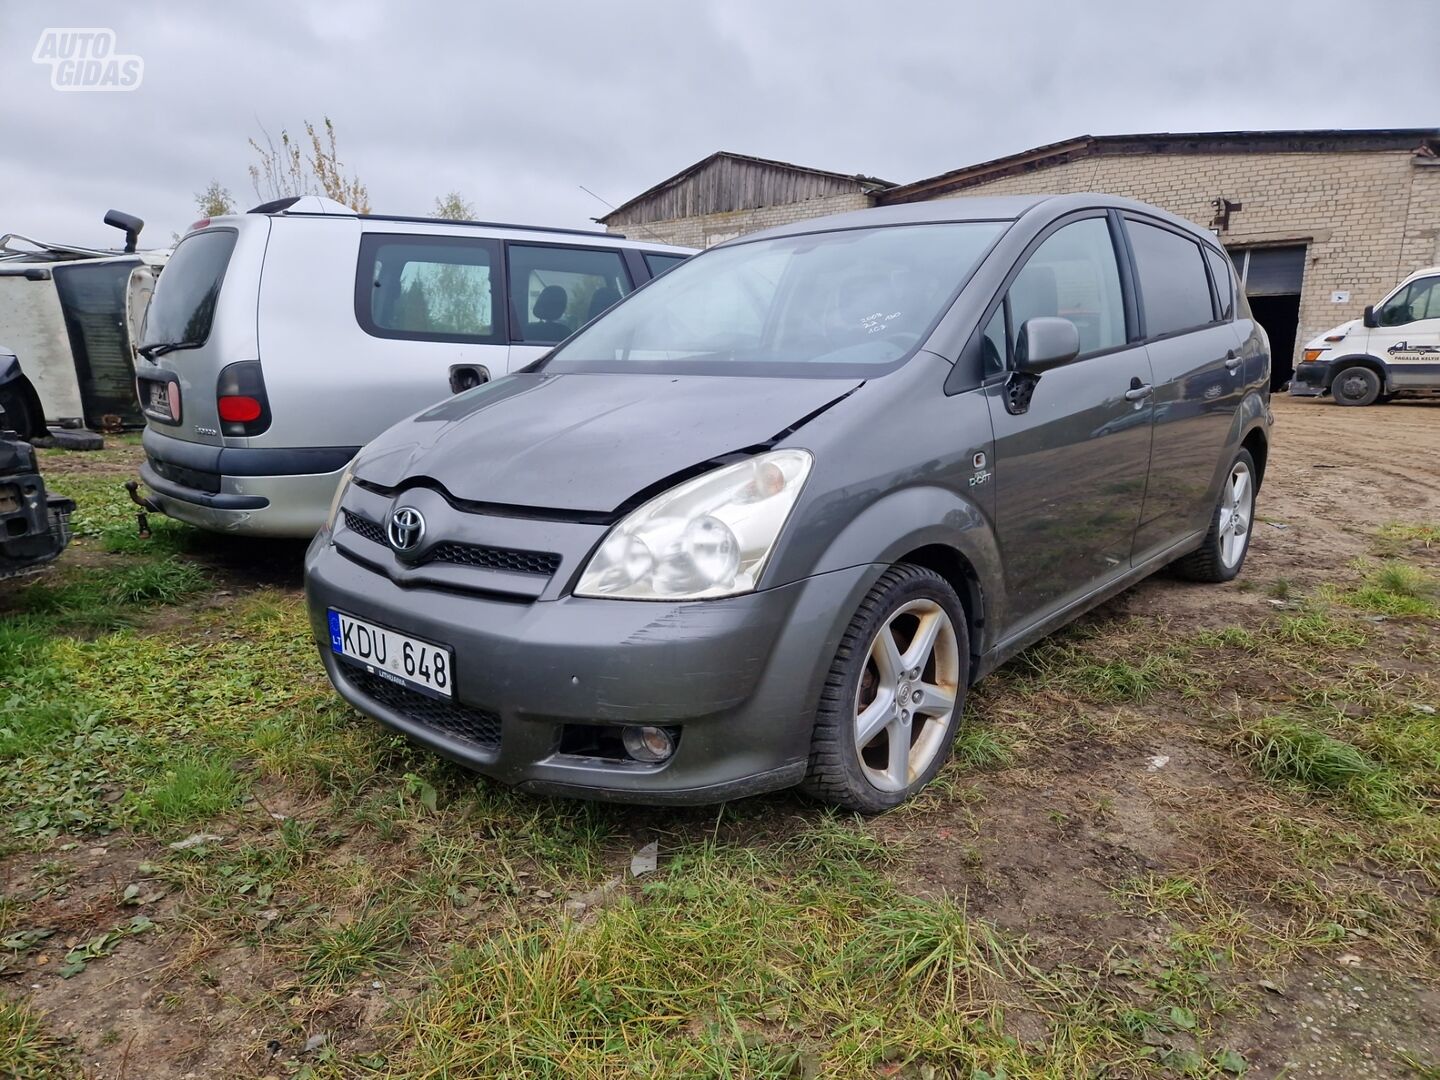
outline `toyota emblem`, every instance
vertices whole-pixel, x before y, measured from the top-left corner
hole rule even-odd
[[[393,511],[389,520],[387,533],[390,543],[395,550],[401,552],[410,552],[418,547],[424,535],[425,529],[425,522],[421,512],[411,507],[400,507]]]

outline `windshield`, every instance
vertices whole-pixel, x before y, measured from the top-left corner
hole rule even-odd
[[[234,229],[214,229],[189,235],[179,243],[158,279],[153,297],[145,315],[139,350],[146,355],[153,355],[170,348],[202,346],[209,335],[220,288],[237,236]]]
[[[675,267],[559,347],[544,365],[550,371],[631,371],[784,374],[868,374],[907,357],[935,325],[971,271],[1006,223],[990,221],[894,226],[782,237],[714,249]]]

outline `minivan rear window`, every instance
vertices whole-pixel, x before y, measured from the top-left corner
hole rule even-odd
[[[201,347],[209,337],[220,290],[238,235],[235,229],[208,229],[188,236],[180,241],[160,275],[144,321],[139,349],[149,354],[165,349]]]

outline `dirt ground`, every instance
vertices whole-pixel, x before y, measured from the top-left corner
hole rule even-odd
[[[1226,887],[1224,904],[1201,891],[1179,902],[1220,954],[1210,993],[1236,1001],[1223,1023],[1223,1045],[1243,1055],[1250,1077],[1435,1077],[1440,1055],[1440,967],[1434,957],[1352,936],[1330,949],[1306,948],[1247,963],[1249,940],[1294,932],[1294,913],[1276,897],[1295,871],[1269,851],[1262,823],[1288,814],[1323,831],[1331,820],[1261,784],[1206,720],[1217,702],[1239,715],[1285,690],[1274,677],[1218,666],[1200,673],[1215,687],[1203,706],[1179,692],[1115,704],[1045,704],[1042,694],[1017,705],[1003,669],[972,703],[995,729],[1013,721],[1032,735],[1051,710],[1076,714],[1057,738],[1034,740],[1016,764],[974,775],[951,769],[950,781],[906,811],[874,820],[865,828],[906,853],[892,872],[917,897],[962,897],[968,913],[1027,940],[1031,963],[1047,972],[1099,971],[1116,984],[1166,976],[1160,957],[1174,938],[1175,914],[1138,883],[1190,879]],[[293,972],[250,933],[211,937],[190,911],[198,902],[170,885],[147,887],[141,865],[165,852],[154,840],[118,836],[67,839],[72,848],[7,856],[0,868],[0,893],[16,896],[62,862],[67,888],[26,920],[55,930],[55,942],[77,943],[140,912],[159,924],[201,926],[188,940],[138,933],[114,946],[114,957],[73,978],[57,978],[55,958],[0,967],[0,992],[25,998],[83,1058],[84,1075],[98,1079],[293,1075],[300,1069],[296,1017],[281,1049],[271,1019],[289,992]],[[1373,555],[1376,532],[1388,523],[1440,521],[1440,402],[1348,409],[1320,401],[1276,397],[1273,441],[1243,580],[1218,589],[1158,575],[1088,616],[1087,627],[1123,655],[1137,626],[1153,641],[1194,637],[1200,630],[1258,626],[1287,606],[1275,583],[1298,595],[1355,575],[1354,560]],[[320,1005],[310,996],[291,1000],[336,1042],[369,1047],[386,1010],[422,989],[420,977],[398,987],[365,980]],[[267,584],[293,594],[299,591],[299,548],[224,546],[213,561],[227,588],[244,577],[248,557]],[[1358,857],[1333,869],[1335,887],[1379,890],[1403,910],[1440,909],[1421,875],[1385,874]],[[754,841],[799,827],[817,812],[797,797],[782,794],[752,819]],[[638,809],[626,816],[634,844],[714,818]],[[1006,1030],[1023,1044],[1046,1045],[1053,1021],[1018,1008],[1006,1017]],[[1397,646],[1426,639],[1413,664],[1433,665],[1435,626],[1376,624]],[[265,792],[265,809],[299,813],[286,791]],[[1415,554],[1431,573],[1440,567],[1440,550]],[[1169,1051],[1192,1044],[1181,1030],[1164,1036]],[[62,490],[66,466],[52,458],[51,485]],[[141,895],[123,899],[127,884],[138,881]],[[95,469],[76,455],[74,469]]]

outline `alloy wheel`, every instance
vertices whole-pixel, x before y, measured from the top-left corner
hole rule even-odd
[[[1222,561],[1227,569],[1235,567],[1245,552],[1253,517],[1254,497],[1254,487],[1250,469],[1245,462],[1239,461],[1234,466],[1222,493],[1219,524],[1220,552]]]
[[[939,603],[928,599],[915,599],[901,606],[886,619],[872,640],[860,677],[855,700],[855,748],[866,779],[879,790],[902,791],[923,773],[942,750],[959,691],[960,656],[953,622]]]

